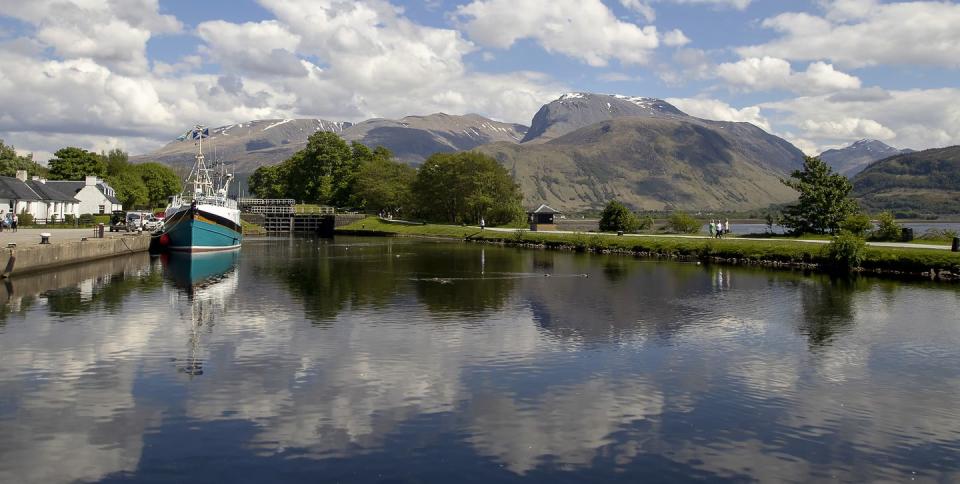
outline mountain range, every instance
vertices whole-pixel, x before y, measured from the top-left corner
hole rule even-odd
[[[950,214],[960,213],[960,146],[945,147],[901,154],[874,162],[853,178],[854,194],[863,206],[870,211],[888,210],[896,212],[923,214],[927,213]]]
[[[877,140],[869,139],[861,139],[844,148],[827,150],[820,154],[821,160],[828,164],[834,171],[849,177],[853,177],[875,161],[905,153],[910,153],[914,151],[910,149],[897,149]]]
[[[543,106],[533,117],[530,127],[495,121],[476,114],[409,116],[396,120],[377,118],[354,124],[317,119],[259,120],[214,128],[205,143],[206,153],[216,150],[218,157],[232,163],[241,180],[261,165],[279,163],[304,146],[309,135],[321,130],[336,132],[348,141],[359,141],[371,147],[385,146],[404,162],[416,165],[435,152],[477,150],[495,157],[512,172],[530,206],[546,203],[561,211],[598,210],[614,197],[635,209],[742,210],[791,201],[797,195],[778,180],[802,164],[803,154],[795,146],[748,123],[712,121],[690,116],[665,101],[651,98],[589,93],[568,93]],[[153,160],[180,166],[192,164],[195,147],[191,141],[173,141],[153,153],[132,157],[135,162]]]

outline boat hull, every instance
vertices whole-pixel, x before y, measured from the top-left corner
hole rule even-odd
[[[225,211],[222,207],[206,207],[202,205],[195,208],[187,206],[168,215],[161,236],[161,244],[166,250],[181,252],[206,252],[236,250],[240,248],[242,240],[242,229],[239,223],[239,213],[234,214],[229,209]]]

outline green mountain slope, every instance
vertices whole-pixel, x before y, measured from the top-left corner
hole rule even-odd
[[[695,118],[623,117],[594,124],[540,144],[515,144],[496,143],[475,149],[494,157],[512,171],[531,207],[543,202],[563,211],[597,210],[615,197],[636,209],[733,210],[751,209],[793,200],[797,195],[778,180],[792,167],[798,166],[803,154],[788,143],[750,124],[706,121]]]
[[[933,149],[898,155],[878,161],[870,165],[853,179],[854,193],[864,207],[870,210],[890,210],[896,212],[918,212],[922,213],[955,214],[960,213],[960,145],[945,148]]]

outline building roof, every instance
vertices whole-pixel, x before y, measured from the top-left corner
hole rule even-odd
[[[18,200],[44,200],[43,196],[32,189],[24,182],[14,177],[0,176],[0,198]]]
[[[44,183],[39,181],[30,180],[25,183],[36,193],[43,197],[43,200],[62,201],[75,203],[79,201],[74,197],[74,193],[57,185],[52,185],[48,182]]]
[[[74,196],[87,185],[85,181],[68,181],[58,180],[56,181],[47,181],[47,185],[54,184],[60,192],[72,194],[71,196]],[[96,184],[96,187],[105,198],[113,204],[122,204],[115,196],[107,195],[103,185],[106,183],[101,181]]]
[[[536,214],[559,214],[560,212],[552,208],[545,204],[541,204],[538,208],[527,213]]]

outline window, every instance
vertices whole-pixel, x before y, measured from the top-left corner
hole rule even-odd
[[[105,212],[105,206],[103,205],[99,205],[99,214],[104,214]]]

